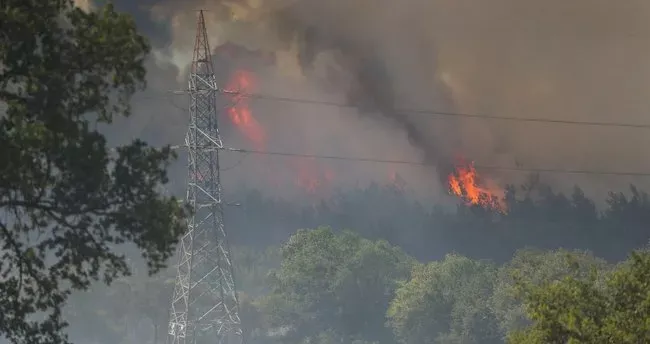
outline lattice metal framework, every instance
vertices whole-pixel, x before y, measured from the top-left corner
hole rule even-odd
[[[187,232],[181,240],[179,250],[180,254],[171,307],[167,344],[222,343],[243,343],[238,300],[234,281],[232,261],[224,227],[219,162],[219,152],[223,147],[218,128],[217,96],[219,91],[216,82],[206,30],[203,11],[199,15],[193,58],[189,80],[190,103],[189,108],[189,127],[185,141],[189,154],[187,201],[195,211],[193,218],[189,220]]]

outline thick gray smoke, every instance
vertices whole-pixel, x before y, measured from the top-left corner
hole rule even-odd
[[[176,67],[176,80],[181,82],[191,55],[197,9],[206,9],[212,46],[230,42],[276,54],[277,66],[259,70],[259,92],[293,97],[338,100],[356,105],[357,111],[292,104],[265,103],[254,108],[265,128],[270,132],[269,145],[283,150],[313,149],[308,153],[352,155],[412,160],[421,158],[436,163],[442,177],[447,173],[448,165],[458,155],[485,165],[598,170],[650,171],[650,162],[639,152],[650,143],[644,130],[615,128],[489,121],[407,114],[398,109],[418,108],[449,112],[529,118],[646,123],[650,84],[650,26],[650,3],[644,0],[629,0],[621,3],[604,0],[490,0],[327,0],[245,0],[235,1],[203,0],[187,1],[144,1],[137,14],[140,21],[168,25],[168,32],[160,32],[166,43],[157,45],[158,64]],[[577,183],[599,192],[642,181],[625,178],[551,176],[544,177],[565,186]],[[410,175],[415,184],[430,183],[433,174],[420,171]],[[513,175],[497,174],[502,183],[518,181]],[[374,171],[377,179],[387,173]],[[365,167],[375,171],[384,167]]]

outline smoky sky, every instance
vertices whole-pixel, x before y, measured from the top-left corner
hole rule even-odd
[[[269,143],[273,148],[319,154],[355,154],[369,157],[432,161],[444,170],[444,163],[460,157],[482,164],[512,167],[629,171],[650,171],[650,163],[643,152],[650,140],[642,129],[503,122],[405,113],[400,109],[411,108],[448,112],[512,117],[641,123],[650,123],[648,116],[650,81],[650,3],[643,0],[616,2],[604,0],[489,0],[348,0],[150,1],[116,1],[117,6],[135,14],[145,33],[154,39],[156,60],[150,66],[157,71],[149,84],[158,91],[182,85],[184,69],[191,57],[197,9],[205,9],[212,47],[231,41],[254,50],[275,53],[276,65],[258,70],[258,92],[277,95],[340,101],[356,106],[350,110],[290,104],[268,103],[252,105],[254,112],[270,134]],[[542,176],[560,186],[578,184],[594,192],[619,189],[629,183],[644,184],[644,179],[554,174]],[[340,166],[341,174],[364,178],[369,170],[379,179],[391,166]],[[415,184],[426,184],[438,190],[436,172],[418,170],[409,176]],[[183,137],[182,117],[175,128],[169,129],[173,120],[157,121],[157,134]],[[503,185],[526,176],[484,171]],[[138,111],[149,112],[140,118],[170,115],[143,105]],[[250,171],[255,159],[247,159],[239,168]],[[233,134],[232,143],[245,145]]]

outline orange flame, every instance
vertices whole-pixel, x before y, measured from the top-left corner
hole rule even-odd
[[[318,167],[314,158],[302,158],[297,161],[297,167],[296,169],[298,174],[296,182],[296,185],[303,189],[309,194],[321,194],[326,191],[327,188],[333,179],[334,175],[333,171],[327,168],[323,169]]]
[[[227,109],[227,113],[231,121],[248,139],[252,141],[256,149],[263,150],[265,145],[265,132],[257,120],[253,116],[248,101],[247,95],[252,92],[254,82],[254,78],[252,74],[246,71],[240,70],[236,70],[233,74],[227,85],[226,89],[230,92],[238,93],[231,96],[231,101],[234,104]]]
[[[227,92],[232,92],[230,99],[232,105],[227,108],[227,114],[229,119],[246,138],[251,141],[256,149],[262,151],[266,151],[266,142],[267,136],[265,130],[253,115],[249,105],[249,94],[253,93],[256,83],[255,76],[251,72],[241,69],[233,72],[227,84],[226,88]],[[317,194],[321,195],[329,185],[334,176],[333,172],[329,169],[319,168],[313,159],[303,158],[298,158],[294,170],[296,174],[296,179],[295,184],[309,194],[313,195]],[[229,47],[224,47],[221,52],[227,57],[229,51]],[[273,184],[278,184],[277,180]]]
[[[503,191],[497,187],[493,187],[489,188],[481,185],[481,179],[478,175],[473,163],[457,166],[456,171],[448,176],[448,183],[450,192],[455,195],[461,198],[469,205],[478,205],[490,209],[505,212],[506,208],[502,201]]]

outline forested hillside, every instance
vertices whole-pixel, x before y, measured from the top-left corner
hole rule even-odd
[[[617,190],[610,193],[603,207],[597,208],[594,201],[587,198],[579,187],[568,194],[555,191],[535,178],[530,179],[536,182],[508,188],[505,196],[506,214],[476,206],[459,205],[455,210],[447,210],[434,204],[421,204],[414,201],[412,196],[392,186],[372,185],[368,188],[347,190],[316,204],[298,205],[268,197],[263,192],[255,191],[230,197],[241,201],[242,207],[229,207],[227,218],[230,234],[236,244],[254,247],[264,247],[270,244],[277,245],[283,242],[298,228],[312,228],[323,225],[339,229],[350,229],[366,238],[386,240],[422,260],[440,259],[448,252],[454,251],[474,258],[491,259],[500,262],[508,260],[517,249],[528,246],[547,249],[566,247],[590,250],[604,258],[612,260],[624,259],[630,250],[644,244],[648,239],[647,227],[650,222],[650,200],[647,194],[631,186],[629,190]]]
[[[250,343],[505,343],[508,337],[512,343],[554,343],[557,338],[578,338],[583,343],[601,343],[602,338],[639,338],[645,335],[644,324],[635,324],[635,312],[645,312],[643,303],[629,300],[645,299],[650,290],[643,282],[644,274],[650,274],[650,257],[643,251],[621,265],[617,263],[646,244],[645,217],[650,205],[646,194],[633,189],[627,195],[612,193],[606,209],[599,210],[578,189],[570,196],[554,193],[547,187],[529,191],[527,196],[518,196],[510,189],[508,214],[495,213],[482,208],[460,205],[454,213],[414,203],[392,187],[376,186],[342,193],[335,206],[327,204],[300,207],[264,198],[261,193],[251,192],[240,209],[229,211],[228,224],[235,242],[236,276],[241,293],[243,320]],[[73,338],[99,343],[160,342],[165,335],[165,325],[174,272],[171,268],[151,280],[140,272],[109,287],[99,287],[75,300],[69,309]]]

